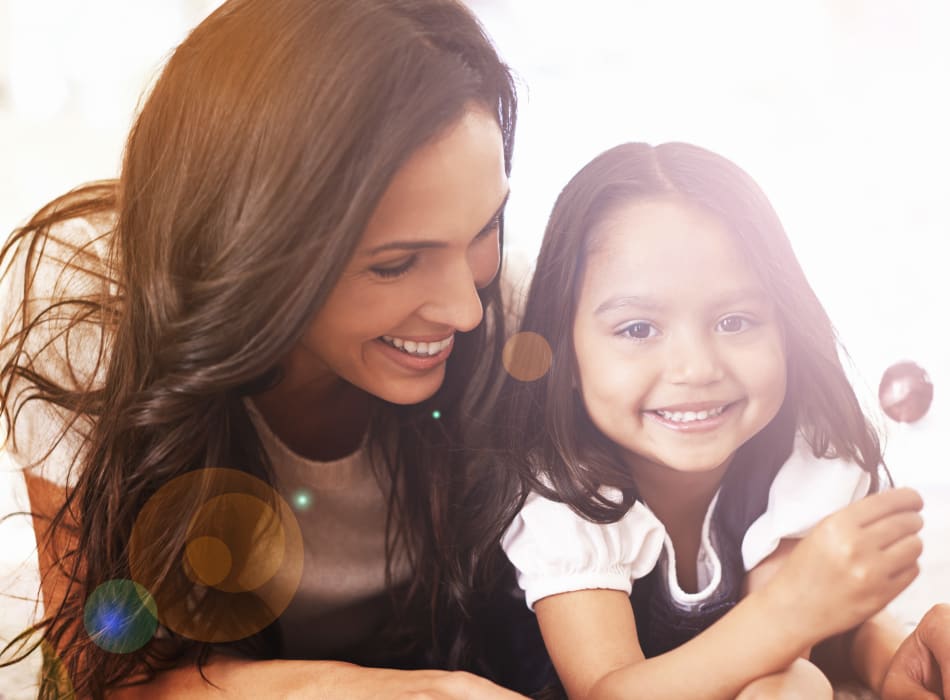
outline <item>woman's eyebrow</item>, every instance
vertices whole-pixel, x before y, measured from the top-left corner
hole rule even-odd
[[[364,253],[364,257],[370,257],[382,252],[393,250],[410,251],[425,249],[443,248],[447,246],[444,241],[422,240],[415,241],[411,240],[394,241],[383,244],[373,248]],[[491,229],[507,204],[510,194],[508,189],[499,207],[493,214],[489,220],[479,231],[475,237],[482,235]]]

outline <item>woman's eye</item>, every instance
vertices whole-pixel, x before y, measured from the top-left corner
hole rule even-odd
[[[379,266],[369,268],[372,272],[380,277],[390,279],[398,277],[408,272],[415,264],[417,260],[417,256],[413,255],[404,262],[397,265],[389,266]]]
[[[478,240],[489,237],[491,235],[500,231],[501,215],[499,214],[480,232],[476,238]]]
[[[728,316],[720,320],[717,325],[717,330],[726,333],[738,333],[747,329],[751,324],[750,320],[742,316],[732,315],[734,316]]]
[[[657,334],[657,329],[651,323],[643,321],[637,321],[625,327],[620,331],[621,335],[638,340],[644,340]]]

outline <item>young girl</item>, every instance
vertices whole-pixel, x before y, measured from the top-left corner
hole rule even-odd
[[[504,417],[515,466],[531,489],[502,539],[569,697],[734,698],[737,694],[791,689],[808,698],[832,697],[830,683],[807,659],[812,644],[859,624],[852,658],[866,683],[878,689],[901,637],[877,612],[916,576],[920,499],[913,491],[898,489],[863,498],[882,486],[880,446],[842,370],[833,326],[810,287],[770,204],[752,180],[730,161],[698,147],[672,143],[656,147],[631,143],[606,151],[581,170],[561,193],[551,216],[526,304],[522,330],[537,333],[551,344],[551,369],[536,382],[509,381]]]

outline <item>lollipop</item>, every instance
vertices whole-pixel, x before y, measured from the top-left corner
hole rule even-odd
[[[933,396],[933,385],[926,371],[914,362],[907,361],[894,364],[883,373],[879,389],[879,401],[886,415],[895,421],[907,423],[915,422],[924,416],[930,407]]]

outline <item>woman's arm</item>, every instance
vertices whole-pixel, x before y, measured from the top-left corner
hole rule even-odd
[[[469,673],[430,670],[412,671],[366,668],[342,662],[273,660],[261,661],[218,655],[199,671],[195,664],[165,671],[147,683],[114,690],[107,695],[118,700],[137,700],[151,698],[245,698],[263,700],[267,698],[316,698],[331,697],[343,700],[370,700],[374,698],[404,698],[452,700],[516,700],[523,697]],[[65,589],[65,580],[56,565],[60,553],[66,551],[71,544],[64,529],[57,530],[57,540],[50,540],[49,519],[64,503],[63,487],[26,472],[26,481],[37,540],[43,599],[47,612],[59,609]]]
[[[345,700],[370,700],[377,699],[402,700],[525,700],[524,696],[501,688],[485,679],[468,673],[430,670],[408,671],[362,667],[342,662],[281,660],[255,661],[231,657],[220,656],[212,659],[203,669],[204,679],[195,666],[178,668],[164,672],[147,684],[118,689],[107,694],[110,700],[145,700],[169,697],[198,700],[202,698],[247,698],[258,700],[269,698],[295,700],[330,698]]]
[[[879,691],[883,700],[935,700],[940,697],[950,698],[950,604],[938,604],[927,611],[912,633],[903,640],[888,662]],[[899,633],[896,623],[892,622],[894,626],[891,634],[871,634],[864,640],[868,648],[878,646],[882,651],[878,659],[892,646]],[[856,638],[853,653],[855,663],[860,669],[864,657],[872,658],[861,647],[860,640]],[[881,669],[877,664],[874,670]]]

